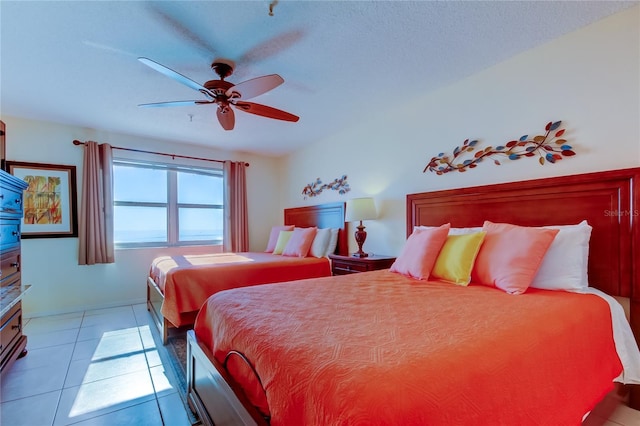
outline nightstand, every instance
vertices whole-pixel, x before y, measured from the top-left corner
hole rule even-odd
[[[396,258],[395,257],[380,255],[372,255],[362,258],[349,255],[347,256],[331,254],[329,257],[332,262],[332,275],[342,275],[390,268]]]

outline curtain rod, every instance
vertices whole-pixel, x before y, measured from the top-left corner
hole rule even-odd
[[[141,150],[137,149],[120,147],[113,146],[110,148],[115,149],[129,151],[143,153],[158,155],[167,156],[174,158],[176,157],[181,158],[189,159],[206,161],[224,163],[224,160],[209,159],[205,158],[189,156],[182,155],[176,154],[169,154],[160,152]],[[78,140],[73,140],[73,145],[85,145],[85,143]],[[245,166],[249,168],[249,163],[244,162]]]

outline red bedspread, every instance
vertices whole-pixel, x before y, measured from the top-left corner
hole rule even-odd
[[[579,425],[583,416],[613,387],[612,381],[622,370],[613,342],[610,312],[607,303],[597,296],[531,289],[524,295],[515,296],[484,286],[463,287],[449,284],[412,280],[386,270],[220,292],[207,300],[196,320],[195,331],[198,340],[209,348],[221,363],[229,350],[239,351],[251,361],[262,381],[266,394],[254,390],[253,402],[270,412],[272,425],[563,425]],[[242,383],[248,389],[257,384]]]
[[[198,310],[209,296],[219,291],[234,288],[267,283],[272,283],[327,276],[331,275],[330,264],[327,258],[307,257],[303,258],[274,255],[270,253],[251,252],[241,253],[221,253],[201,255],[165,256],[154,259],[150,269],[150,276],[165,295],[161,311],[164,317],[177,327],[184,325],[183,314]]]

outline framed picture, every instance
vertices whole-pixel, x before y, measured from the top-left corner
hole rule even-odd
[[[76,166],[60,165],[7,161],[7,171],[13,175],[27,182],[29,186],[24,192],[24,215],[22,221],[22,238],[41,238],[78,237],[77,211]]]
[[[5,169],[6,147],[6,129],[5,124],[4,122],[0,120],[0,169],[3,170],[7,170]]]

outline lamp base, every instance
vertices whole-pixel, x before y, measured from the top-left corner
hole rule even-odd
[[[360,253],[361,252],[357,252],[352,254],[353,257],[364,258],[369,256],[369,254],[364,252]]]
[[[354,236],[359,249],[358,252],[354,253],[353,256],[363,258],[368,257],[368,253],[366,253],[361,249],[366,239],[367,235],[365,230],[365,226],[362,225],[362,221],[360,221],[360,225],[358,226]]]

